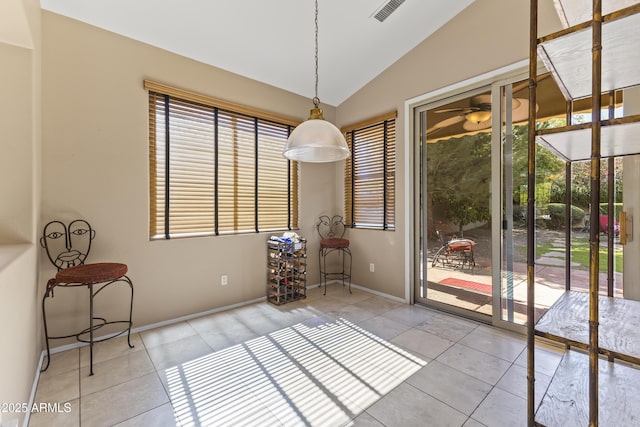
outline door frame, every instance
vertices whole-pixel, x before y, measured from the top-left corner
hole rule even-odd
[[[480,88],[492,86],[492,103],[500,106],[500,86],[526,78],[528,62],[524,60],[501,68],[427,93],[405,101],[404,106],[404,121],[405,139],[404,161],[409,167],[405,168],[405,224],[405,250],[408,255],[405,259],[405,293],[408,301],[412,304],[416,302],[416,293],[420,285],[420,207],[415,193],[420,190],[419,174],[420,162],[419,153],[420,123],[415,119],[416,111],[428,104],[436,105],[439,101],[476,90]],[[492,215],[492,253],[493,313],[490,318],[448,305],[441,307],[435,303],[433,307],[493,324],[502,328],[524,333],[526,327],[500,319],[501,261],[501,215],[494,215],[493,212],[501,212],[502,182],[502,145],[494,140],[500,137],[500,115],[494,115],[492,126],[492,145],[491,152],[492,182],[491,187],[492,199],[491,203]]]

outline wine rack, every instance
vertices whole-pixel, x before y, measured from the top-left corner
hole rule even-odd
[[[306,272],[307,265],[306,240],[302,238],[296,240],[284,239],[276,239],[272,238],[267,243],[268,250],[267,257],[267,297],[268,301],[274,304],[279,305],[306,298]]]

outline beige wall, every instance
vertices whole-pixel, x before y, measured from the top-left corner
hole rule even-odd
[[[98,232],[91,261],[112,260],[128,263],[136,289],[134,321],[139,326],[261,297],[264,292],[264,234],[153,242],[148,242],[148,136],[146,110],[147,94],[142,88],[142,79],[147,78],[224,99],[303,119],[310,107],[308,99],[253,81],[51,13],[44,13],[44,109],[46,113],[43,124],[43,222],[55,218],[83,217],[90,221]],[[497,0],[478,0],[432,36],[335,109],[325,106],[327,118],[344,125],[394,109],[398,110],[398,134],[396,205],[397,231],[349,230],[354,260],[353,283],[405,299],[405,266],[406,252],[405,193],[404,100],[526,58],[528,53],[528,1],[504,2]],[[301,165],[301,234],[309,238],[309,283],[317,283],[317,240],[313,226],[318,215],[343,212],[342,163],[326,165],[306,164]],[[79,314],[68,308],[64,327],[70,327]],[[228,274],[230,285],[223,288],[219,285],[220,274]],[[369,263],[376,263],[375,273],[369,273]],[[74,295],[68,307],[78,306]],[[44,263],[45,274],[53,273]],[[500,33],[489,29],[504,28]]]
[[[0,403],[27,403],[29,398],[37,367],[41,349],[38,340],[40,324],[38,310],[39,306],[36,302],[36,278],[37,252],[32,244],[24,244],[12,248],[13,258],[11,262],[0,269],[0,334],[1,338],[0,373]],[[24,413],[18,413],[2,414],[3,423],[12,419],[23,417]],[[6,247],[0,247],[0,258],[7,255]]]
[[[364,230],[350,230],[354,257],[354,282],[365,284],[373,290],[399,297],[405,298],[405,260],[412,255],[405,250],[407,227],[413,227],[405,222],[405,214],[411,201],[405,198],[405,189],[412,184],[405,181],[405,170],[411,166],[404,162],[406,150],[411,148],[404,130],[405,113],[403,109],[405,101],[523,60],[528,59],[529,21],[529,1],[477,0],[448,23],[370,82],[338,107],[337,118],[340,126],[362,120],[394,109],[398,111],[397,127],[396,210],[396,230],[392,232]],[[541,2],[540,35],[559,29],[559,22],[551,2]],[[369,273],[369,265],[372,261],[376,264],[375,273]]]
[[[33,96],[32,79],[33,49],[0,43],[0,55],[2,62],[0,69],[0,91],[2,98],[0,105],[0,129],[2,129],[2,143],[3,154],[0,158],[1,177],[0,182],[0,194],[3,201],[0,206],[0,243],[29,242],[32,237],[31,216],[32,208],[32,162],[33,150],[32,141],[33,133],[32,124]],[[12,202],[5,204],[5,200]]]
[[[64,219],[85,218],[97,231],[89,261],[113,261],[126,263],[135,288],[134,323],[137,327],[264,297],[266,289],[266,241],[270,234],[254,234],[149,242],[148,137],[148,94],[143,88],[143,79],[149,79],[222,99],[303,120],[313,105],[310,100],[55,14],[43,12],[43,71],[42,224],[54,218]],[[300,234],[309,239],[309,284],[317,283],[317,240],[313,227],[319,214],[336,211],[334,192],[336,172],[334,164],[302,164],[301,169]],[[56,307],[51,307],[51,318],[57,318],[57,327],[70,330],[84,318],[84,295],[74,290],[56,293]],[[106,297],[105,306],[117,306],[123,304],[118,295]],[[44,259],[40,265],[46,277],[54,273]],[[326,117],[331,120],[335,118],[335,108],[325,106]],[[221,274],[228,275],[229,284],[223,288],[220,284]]]
[[[0,32],[0,144],[0,252],[0,383],[0,403],[28,403],[40,352],[39,338],[40,334],[37,295],[37,255],[35,228],[39,210],[40,191],[39,187],[40,105],[40,9],[38,0],[13,0],[3,5],[2,28]],[[24,413],[3,413],[3,423],[24,418]]]
[[[53,273],[37,244],[39,229],[53,218],[68,220],[82,216],[98,230],[90,261],[118,261],[127,263],[135,286],[134,326],[141,326],[219,307],[263,297],[265,288],[265,234],[148,242],[148,159],[147,96],[141,81],[146,78],[304,120],[311,105],[308,99],[43,11],[41,28],[38,0],[23,0],[33,42],[32,49],[0,43],[2,106],[11,105],[9,113],[0,115],[3,135],[0,145],[13,156],[2,156],[0,190],[2,214],[0,224],[0,259],[7,251],[19,254],[3,264],[0,274],[1,333],[11,349],[2,353],[0,401],[27,401],[40,348],[37,344],[40,332],[39,301],[43,281]],[[325,117],[341,126],[394,109],[398,109],[398,136],[396,204],[397,231],[393,232],[350,230],[354,260],[354,283],[404,299],[405,232],[408,226],[404,219],[406,205],[404,170],[405,143],[403,106],[405,100],[526,58],[528,30],[528,1],[479,0],[336,109],[325,105]],[[309,283],[317,283],[317,239],[314,228],[318,215],[342,212],[342,164],[301,164],[300,233],[309,239]],[[50,326],[70,330],[84,322],[84,295],[75,290],[67,294],[57,293],[50,314],[61,319]],[[102,302],[107,306],[120,306],[120,296],[112,295]],[[220,287],[220,274],[229,274],[229,286]],[[547,12],[542,22],[558,23]],[[376,273],[369,273],[368,264],[376,263]]]

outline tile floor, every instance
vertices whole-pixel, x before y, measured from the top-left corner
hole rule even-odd
[[[128,348],[125,337],[101,343],[94,346],[94,376],[88,376],[88,349],[84,347],[52,355],[51,367],[40,376],[35,402],[59,403],[69,411],[32,414],[29,426],[230,426],[247,425],[270,426],[519,426],[526,426],[526,347],[524,337],[436,311],[399,303],[355,289],[351,295],[339,285],[331,285],[325,297],[318,288],[308,290],[308,299],[279,306],[261,302],[132,335],[133,349]],[[544,390],[562,355],[554,349],[539,348],[536,357],[536,386]]]

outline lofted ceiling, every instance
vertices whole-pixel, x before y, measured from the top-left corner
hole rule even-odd
[[[50,0],[41,0],[42,8],[217,67],[311,98],[314,94],[315,45],[314,0]],[[405,0],[383,23],[372,17],[390,0],[319,0],[319,97],[323,103],[337,106],[464,9],[475,0]]]

